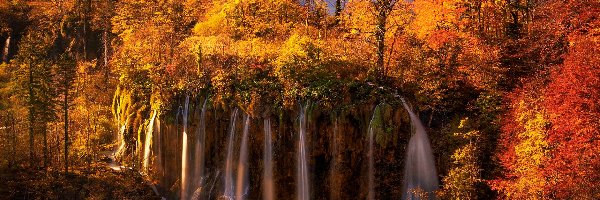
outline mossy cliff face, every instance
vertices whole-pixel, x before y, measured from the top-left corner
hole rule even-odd
[[[375,103],[367,103],[336,112],[320,109],[318,105],[309,106],[307,113],[307,148],[311,199],[363,199],[367,197],[367,161],[369,125],[373,118],[375,133],[375,184],[376,198],[401,198],[402,182],[405,148],[410,136],[410,122],[406,111],[400,106],[381,105],[374,118]],[[251,118],[248,144],[249,190],[248,199],[262,199],[263,154],[264,146],[264,118],[271,118],[273,161],[273,173],[276,199],[287,199],[296,197],[296,183],[298,132],[298,110],[284,110]],[[160,133],[155,132],[153,152],[154,156],[151,175],[159,184],[161,189],[172,198],[177,198],[180,188],[182,142],[183,132],[181,115],[177,116],[178,105],[163,113],[160,117]],[[205,163],[203,197],[213,199],[223,194],[223,177],[232,108],[214,107],[209,102],[206,112]],[[188,125],[190,153],[194,151],[200,120],[201,101],[191,101]],[[234,157],[237,163],[243,128],[243,115],[238,115],[234,143]],[[195,159],[195,155],[191,155],[189,159]]]

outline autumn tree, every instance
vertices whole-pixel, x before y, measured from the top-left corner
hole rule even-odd
[[[549,112],[548,120],[552,125],[548,131],[546,140],[549,146],[548,159],[541,173],[546,178],[547,182],[544,188],[548,197],[562,199],[576,197],[589,198],[594,199],[600,197],[600,188],[594,183],[600,181],[600,154],[600,140],[594,139],[600,132],[600,124],[598,120],[600,114],[600,62],[598,56],[600,52],[598,36],[582,35],[575,34],[564,63],[550,72],[550,81],[544,94],[545,100],[542,104]],[[599,25],[597,18],[594,24]]]
[[[30,166],[36,166],[36,161],[34,147],[35,146],[34,139],[37,132],[41,132],[44,137],[44,165],[47,165],[47,132],[46,128],[48,123],[54,118],[54,102],[55,94],[53,86],[53,74],[51,69],[52,63],[45,59],[50,51],[52,42],[51,37],[45,36],[41,33],[32,31],[26,35],[21,46],[14,63],[19,67],[15,81],[20,82],[20,94],[27,99],[29,130],[29,146]]]
[[[451,137],[461,145],[455,150],[451,156],[452,160],[452,166],[447,174],[443,179],[443,188],[440,192],[442,198],[451,199],[477,199],[480,197],[479,184],[483,183],[480,155],[482,150],[477,143],[482,143],[481,133],[477,128],[477,123],[468,118],[460,119],[458,126],[459,127],[453,128],[454,132]]]
[[[377,56],[376,67],[377,65],[376,73],[381,77],[385,76],[386,72],[384,64],[385,44],[385,38],[387,30],[386,27],[388,18],[394,7],[397,1],[393,0],[377,0],[372,2],[375,9],[376,15],[376,24],[375,37],[377,48]]]
[[[524,80],[524,87],[513,92],[518,98],[527,97],[521,100],[512,101],[509,112],[521,114],[506,116],[501,141],[503,149],[499,156],[505,169],[503,176],[497,179],[494,186],[508,198],[523,196],[529,197],[562,199],[571,198],[598,198],[600,190],[591,183],[598,180],[598,171],[597,152],[598,141],[591,139],[597,134],[598,126],[597,120],[598,110],[597,106],[598,96],[598,60],[593,55],[598,53],[597,33],[591,27],[598,26],[598,18],[592,17],[597,11],[598,3],[590,1],[579,1],[577,2],[545,2],[537,9],[530,28],[546,39],[542,41],[530,41],[523,54],[536,60],[533,76]],[[526,135],[513,135],[524,130]],[[522,142],[514,144],[515,138],[519,138]]]

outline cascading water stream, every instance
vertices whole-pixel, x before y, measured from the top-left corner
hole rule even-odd
[[[197,132],[195,150],[195,162],[194,179],[193,183],[195,188],[193,194],[192,199],[198,199],[202,191],[204,178],[204,150],[205,146],[206,128],[206,124],[205,120],[207,97],[204,101],[200,115],[199,127]]]
[[[144,142],[144,150],[143,165],[143,169],[145,173],[148,173],[148,168],[150,157],[151,149],[150,149],[152,142],[153,136],[154,122],[157,114],[157,110],[154,110],[151,118],[148,125],[146,135]]]
[[[228,145],[226,163],[224,171],[225,171],[224,189],[224,193],[223,195],[225,198],[232,199],[233,195],[234,195],[233,190],[234,190],[233,181],[233,158],[234,136],[238,109],[236,107],[232,113],[230,121],[231,121],[230,128],[230,133],[228,141]]]
[[[183,113],[182,119],[183,123],[182,154],[182,165],[181,170],[182,168],[181,183],[181,199],[185,200],[189,199],[188,194],[189,196],[189,180],[188,176],[189,172],[189,167],[187,163],[188,159],[189,159],[188,144],[187,125],[189,109],[189,96],[186,96]]]
[[[402,98],[403,107],[408,111],[413,126],[415,130],[415,134],[413,134],[409,141],[406,158],[403,199],[436,199],[434,192],[438,189],[438,179],[431,147],[425,128],[420,120]]]
[[[249,115],[245,115],[244,124],[243,135],[240,150],[238,166],[237,168],[238,172],[237,176],[236,193],[236,200],[242,200],[246,194],[248,189],[247,183],[248,171],[247,161],[248,153],[248,135],[250,123],[250,119]]]
[[[306,110],[308,105],[300,108],[299,125],[299,133],[298,156],[297,168],[298,167],[297,173],[298,179],[297,190],[298,200],[308,200],[310,192],[309,191],[308,164],[307,166],[307,155],[305,143],[306,125]]]
[[[330,168],[331,169],[330,174],[330,199],[340,199],[339,194],[337,188],[336,182],[334,178],[337,172],[338,158],[338,138],[337,140],[338,132],[338,119],[336,118],[334,122],[332,141],[332,151],[331,149],[332,156],[332,160]]]
[[[121,158],[123,154],[124,154],[126,149],[125,134],[127,124],[125,124],[120,127],[118,135],[119,145],[118,147],[113,154],[115,159],[120,158]]]
[[[264,162],[263,181],[263,200],[274,200],[274,193],[272,165],[272,153],[271,130],[271,124],[269,118],[264,119],[264,153],[263,158]]]
[[[375,183],[374,178],[375,180],[374,173],[374,150],[373,152],[374,144],[374,123],[375,117],[379,110],[377,110],[381,107],[378,104],[374,110],[371,120],[369,124],[368,133],[368,155],[367,153],[368,159],[368,195],[367,199],[370,200],[374,200],[375,198],[375,190],[374,192]]]

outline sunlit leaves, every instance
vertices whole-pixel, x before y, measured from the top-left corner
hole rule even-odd
[[[544,169],[549,183],[546,189],[560,199],[580,195],[587,197],[596,198],[600,196],[600,188],[592,182],[597,182],[600,178],[600,140],[595,139],[600,133],[600,103],[600,60],[597,55],[600,51],[598,40],[594,41],[598,36],[573,40],[574,44],[566,56],[564,64],[551,72],[544,105],[549,111],[549,117],[552,127],[548,132],[548,143],[552,146],[550,159]]]
[[[461,119],[453,134],[453,139],[459,141],[462,145],[456,149],[451,156],[452,161],[452,166],[447,174],[443,179],[444,184],[442,189],[439,194],[441,197],[449,199],[477,199],[478,195],[478,185],[483,181],[481,177],[481,165],[479,156],[482,150],[478,146],[481,141],[481,132],[475,129],[474,125],[476,125],[474,121],[468,118]]]

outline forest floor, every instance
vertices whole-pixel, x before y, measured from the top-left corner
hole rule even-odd
[[[90,167],[72,169],[66,177],[62,171],[50,169],[46,170],[18,169],[8,170],[0,170],[0,182],[4,184],[0,189],[0,199],[103,199],[160,199],[149,185],[145,183],[143,177],[138,173],[132,170],[113,170],[104,163],[98,162],[90,165]]]

